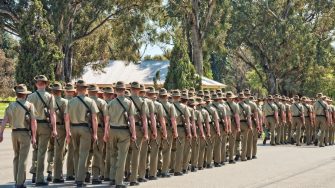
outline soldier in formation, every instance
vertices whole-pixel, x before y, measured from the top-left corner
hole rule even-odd
[[[5,117],[0,130],[0,143],[3,139],[4,124],[9,123],[13,128],[12,138],[14,151],[14,176],[16,187],[25,187],[26,162],[30,146],[29,139],[34,147],[31,172],[36,186],[47,186],[49,181],[58,184],[74,180],[77,187],[83,187],[87,183],[100,184],[104,181],[115,187],[135,186],[146,181],[185,175],[190,172],[212,168],[216,168],[242,161],[257,159],[257,141],[263,130],[268,130],[271,146],[293,143],[297,146],[314,144],[322,147],[334,144],[334,130],[335,108],[332,104],[332,100],[321,93],[317,94],[315,99],[297,95],[292,98],[278,95],[257,99],[248,88],[237,95],[230,91],[224,93],[220,90],[213,91],[205,90],[195,91],[194,87],[187,90],[173,90],[169,92],[163,88],[158,91],[153,87],[146,88],[137,81],[130,83],[130,91],[126,90],[128,85],[121,81],[110,87],[100,88],[94,84],[88,85],[84,80],[79,80],[74,84],[68,83],[63,85],[57,81],[49,86],[49,82],[45,76],[41,75],[35,77],[37,91],[31,94],[23,84],[16,86],[17,101],[10,104],[5,113]],[[54,155],[50,155],[54,164],[53,168],[44,169],[44,159],[48,148],[54,151]],[[48,171],[47,182],[44,178],[44,170]],[[66,173],[62,171],[66,159]],[[263,136],[265,145],[267,136]],[[48,85],[51,93],[46,91]]]

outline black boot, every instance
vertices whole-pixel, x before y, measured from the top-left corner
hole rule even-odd
[[[32,178],[32,183],[35,183],[36,181],[36,175],[37,174],[33,173]]]
[[[52,172],[48,172],[47,179],[48,182],[51,182],[52,180]]]
[[[91,173],[87,172],[86,173],[85,182],[88,183],[90,182],[91,177]]]

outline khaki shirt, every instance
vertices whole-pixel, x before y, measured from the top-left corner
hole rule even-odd
[[[265,102],[262,107],[263,112],[266,118],[266,116],[274,116],[275,112],[278,112],[278,107],[272,103],[266,102]]]
[[[103,125],[104,123],[104,116],[108,116],[107,106],[107,102],[102,99],[99,98],[95,96],[91,96],[90,98],[94,100],[98,108],[99,112],[97,115],[98,119],[98,124]]]
[[[190,107],[188,107],[191,115],[190,117],[190,121],[192,121],[196,122],[197,118],[195,114],[195,109]]]
[[[226,107],[227,108],[225,104],[222,104],[217,102],[213,102],[212,105],[216,110],[218,114],[219,118],[219,122],[223,123],[222,122],[223,119],[224,121],[224,119],[227,115],[227,111]]]
[[[238,103],[240,111],[239,112],[239,116],[241,121],[247,120],[251,115],[251,110],[250,106],[242,101]]]
[[[263,117],[263,113],[261,105],[255,105],[257,106],[258,114],[259,118],[262,118]]]
[[[5,111],[5,116],[8,117],[9,122],[10,126],[14,129],[21,128],[26,128],[30,129],[30,125],[28,125],[25,119],[26,111],[25,109],[16,102],[11,102]],[[25,100],[19,99],[17,101],[24,105],[30,113],[30,118],[31,118],[35,119],[36,117],[35,116],[36,112],[33,104]]]
[[[239,114],[240,112],[240,110],[238,104],[232,101],[230,102],[227,101],[226,103],[228,108],[227,109],[229,110],[226,110],[230,112],[226,114],[230,114],[230,116],[234,116],[235,114]]]
[[[55,110],[56,112],[56,106],[54,97],[49,93],[44,90],[38,90],[31,94],[27,97],[27,101],[28,101],[34,104],[35,109],[36,113],[36,119],[39,120],[45,120],[48,118],[45,116],[44,109],[44,105],[40,98],[39,97],[36,92],[39,92],[42,98],[46,104],[49,110]]]
[[[202,110],[200,109],[196,109],[195,111],[195,115],[197,122],[195,123],[198,128],[198,124],[199,120],[203,125],[204,121],[203,119]]]
[[[154,110],[155,108],[155,112],[154,112],[156,116],[157,120],[156,118],[156,121],[159,122],[159,119],[162,118],[166,117],[166,114],[163,108],[162,104],[156,101],[153,101],[153,103],[155,107]]]
[[[135,118],[135,122],[138,122],[143,123],[139,121],[141,120],[139,119],[141,119],[143,115],[148,116],[149,112],[148,106],[146,100],[144,100],[144,98],[137,96],[136,96],[133,95],[128,98],[134,103],[134,106],[136,114],[134,117]]]
[[[308,104],[304,103],[302,103],[302,105],[304,109],[304,116],[306,117],[310,115],[310,113],[314,112],[313,111],[312,106]]]
[[[184,116],[185,120],[190,118],[191,115],[189,110],[187,106],[178,102],[174,103],[173,103],[176,109],[176,115],[177,113],[176,119],[177,125],[184,125],[182,124],[187,123],[182,119],[182,115]]]
[[[165,113],[164,112],[165,116],[165,120],[166,124],[171,126],[170,118],[172,117],[177,118],[177,115],[176,110],[173,104],[169,102],[166,100],[167,101],[165,101],[163,100],[159,102],[162,104],[163,109]]]
[[[285,103],[286,115],[288,118],[289,114],[290,112],[291,114],[291,106],[290,108],[291,105],[287,103]]]
[[[326,104],[323,100],[319,99],[314,103],[314,106],[313,104],[314,110],[316,115],[326,115],[325,112],[326,111],[328,110],[328,104]]]
[[[108,114],[110,118],[110,122],[109,122],[111,126],[128,126],[128,119],[125,119],[124,112],[126,110],[124,110],[125,107],[128,115],[128,116],[133,115],[131,116],[135,116],[136,114],[135,108],[133,102],[125,97],[123,96],[119,96],[108,103],[108,108],[107,106],[108,112]],[[123,104],[124,108],[120,104],[117,99],[119,99],[122,104]]]
[[[78,96],[68,101],[68,106],[66,111],[64,112],[67,114],[69,114],[71,124],[88,123],[92,120],[90,120],[88,119],[87,114],[88,109],[86,107],[78,98],[79,97],[84,101],[89,108],[91,112],[96,114],[100,111],[99,110],[94,100],[88,97],[81,95]]]
[[[64,113],[68,105],[68,100],[61,97],[60,96],[56,96],[55,98],[56,108],[56,122],[59,124],[64,124]]]
[[[259,111],[258,106],[255,104],[257,103],[255,103],[249,99],[247,99],[243,101],[245,104],[249,105],[251,112],[251,116],[253,116],[256,111],[259,115],[260,114]]]
[[[293,103],[291,106],[291,110],[293,118],[294,117],[299,117],[304,114],[304,108],[302,104],[298,103]]]

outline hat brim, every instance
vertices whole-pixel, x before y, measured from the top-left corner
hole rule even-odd
[[[231,97],[226,96],[227,100],[229,98],[233,99],[238,97],[234,95],[233,96],[229,96]]]
[[[33,93],[30,91],[24,91],[22,92],[15,92],[18,94],[26,94],[27,95]]]
[[[69,92],[75,92],[77,90],[75,89],[64,89],[64,91]]]
[[[64,89],[53,89],[53,88],[50,90],[55,91],[64,91]]]

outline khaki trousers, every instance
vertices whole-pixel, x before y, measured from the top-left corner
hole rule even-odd
[[[171,161],[171,152],[173,141],[172,127],[167,125],[167,140],[162,140],[162,159],[162,173],[168,173]]]
[[[111,160],[110,161],[111,157],[111,149],[110,142],[106,142],[108,143],[105,143],[105,156],[104,160],[105,158],[104,175],[105,178],[109,178],[110,176]]]
[[[221,158],[220,162],[226,162],[227,160],[227,147],[228,137],[229,137],[228,133],[226,133],[223,126],[221,125],[220,124],[221,136],[222,141],[221,146]]]
[[[250,132],[250,128],[249,130],[247,122],[241,122],[240,127],[241,125],[241,134],[240,132],[241,138],[241,160],[246,160],[247,149],[248,141],[248,136]]]
[[[28,131],[16,131],[11,133],[12,138],[12,142],[14,153],[13,165],[14,175],[15,184],[18,185],[22,185],[25,183],[26,177],[26,170],[27,160],[29,152],[30,146],[30,136]]]
[[[47,123],[38,123],[37,128],[38,149],[37,154],[37,160],[36,179],[36,183],[43,182],[44,180],[44,167],[45,155],[47,150],[51,135],[51,130]]]
[[[112,129],[111,127],[110,134],[109,142],[110,144],[110,157],[111,155],[110,162],[111,166],[110,171],[110,177],[108,177],[112,180],[115,180],[116,185],[122,185],[123,183],[124,172],[125,168],[125,164],[130,144],[130,135],[129,130],[125,129]]]
[[[306,134],[306,141],[307,143],[311,143],[312,139],[312,125],[309,117],[305,117],[305,121],[306,125],[305,124],[306,128],[305,130]]]
[[[75,169],[74,171],[74,151],[72,141],[70,141],[70,142],[67,146],[67,160],[66,164],[67,168],[66,166],[67,172],[67,177],[76,175],[74,173]]]
[[[208,144],[206,150],[206,165],[211,165],[212,161],[213,161],[213,154],[215,145],[218,139],[217,139],[218,137],[214,128],[213,127],[212,125],[210,130],[211,134],[211,137],[206,140],[208,140]]]
[[[92,138],[90,130],[88,127],[75,126],[71,126],[71,136],[72,140],[71,141],[73,145],[74,151],[74,163],[76,179],[77,182],[83,182],[85,178],[86,168],[86,164],[91,146],[91,142]]]
[[[292,128],[295,129],[296,134],[294,140],[295,138],[296,143],[299,144],[300,144],[301,130],[303,123],[301,117],[293,117],[292,120]]]
[[[191,153],[192,144],[192,140],[186,139],[185,140],[185,144],[183,152],[183,156],[182,167],[183,170],[187,170],[189,165]]]
[[[327,128],[328,128],[327,124],[327,120],[325,116],[317,116],[316,119],[316,127],[320,129],[320,135],[318,139],[319,139],[319,146],[324,146],[325,143],[324,139],[325,141],[325,136]]]
[[[138,148],[136,148],[136,146],[135,142],[132,142],[130,145],[131,151],[130,166],[131,173],[130,178],[129,177],[130,182],[136,182],[138,177],[139,162],[140,158],[140,154],[143,142],[143,136],[142,127],[140,126],[136,126],[136,135],[137,139],[136,142],[138,146]]]
[[[247,157],[249,157],[256,156],[257,154],[257,144],[258,136],[257,125],[253,123],[253,129],[251,130],[249,130],[248,134],[247,138],[248,136],[247,147]]]
[[[55,153],[54,160],[55,164],[54,171],[54,179],[61,179],[62,177],[63,165],[65,149],[65,143],[66,133],[65,126],[63,125],[57,125],[58,141],[59,145],[57,144],[55,144]],[[55,137],[54,139],[56,139]]]
[[[158,157],[159,149],[161,145],[162,139],[161,132],[160,134],[159,129],[157,129],[158,131],[157,137],[156,141],[154,140],[150,140],[151,149],[150,151],[149,160],[150,158],[149,167],[149,176],[153,176],[156,177],[157,173],[158,161]],[[155,142],[157,141],[157,143]],[[166,142],[165,140],[164,142]]]
[[[283,134],[282,132],[283,122],[280,120],[275,129],[276,135],[275,140],[276,138],[276,144],[280,144],[283,140],[282,139],[282,134]]]
[[[207,146],[206,141],[209,145],[209,139],[207,138],[203,139],[200,139],[199,142],[199,146],[200,144],[199,149],[198,166],[197,166],[199,169],[203,167],[205,162],[205,155]]]
[[[186,140],[186,135],[184,127],[177,127],[178,134],[180,142],[179,144],[179,141],[176,141],[176,145],[175,160],[171,160],[174,161],[175,161],[175,166],[174,168],[175,172],[182,172],[183,158],[184,149]]]
[[[197,138],[193,138],[192,141],[192,145],[191,152],[192,150],[191,157],[191,165],[194,167],[198,167],[199,152],[200,146],[200,136],[199,138],[200,132],[198,127],[197,129],[197,133],[198,137]]]
[[[275,131],[276,127],[277,127],[275,118],[271,116],[270,117],[266,117],[266,120],[268,124],[267,123],[269,130],[270,128],[271,135],[270,140],[270,144],[273,144],[271,145],[275,144],[275,136],[276,132]]]
[[[234,160],[235,152],[235,143],[237,134],[237,130],[236,125],[232,125],[231,127],[231,131],[232,131],[229,135],[229,159],[230,161]]]
[[[98,137],[98,142],[93,144],[93,156],[92,167],[92,171],[93,179],[96,180],[100,178],[100,175],[103,175],[104,171],[103,170],[103,154],[104,142],[103,138],[104,134],[104,128],[100,127],[98,127],[97,135]]]

